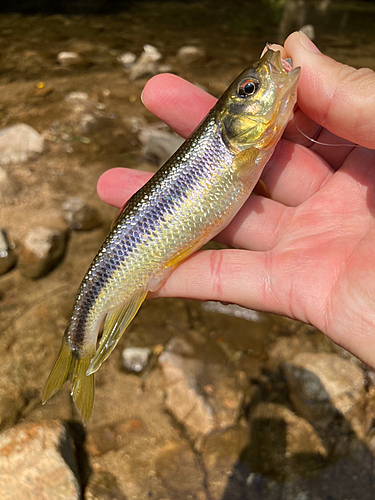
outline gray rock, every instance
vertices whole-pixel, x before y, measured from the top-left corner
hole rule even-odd
[[[170,132],[166,126],[162,124],[157,124],[155,125],[150,125],[142,126],[139,131],[138,137],[142,145],[142,153],[145,158],[150,161],[157,164],[159,166],[163,165],[181,145],[185,140],[174,133]]]
[[[347,360],[330,353],[299,353],[292,360],[281,365],[282,371],[288,387],[290,399],[298,414],[306,419],[325,436],[328,441],[332,441],[336,437],[343,447],[338,453],[344,453],[345,449],[343,436],[355,435],[362,440],[365,435],[367,428],[365,416],[365,394],[363,382],[363,373],[361,369]]]
[[[44,138],[34,129],[28,125],[22,123],[0,130],[0,164],[5,164],[21,162],[25,162],[35,155],[43,152],[44,146]]]
[[[0,275],[4,274],[14,266],[16,259],[16,257],[11,247],[8,242],[6,234],[4,230],[0,229]]]
[[[175,354],[171,352],[163,352],[160,356],[158,362],[163,374],[165,385],[166,398],[165,403],[168,409],[181,424],[183,424],[190,436],[193,438],[210,433],[215,428],[215,420],[212,408],[198,389],[197,378],[203,370],[203,363],[195,359],[187,359]]]
[[[118,57],[118,61],[123,65],[125,69],[130,69],[135,62],[136,60],[136,56],[134,53],[130,52],[125,52]]]
[[[40,226],[29,231],[22,242],[19,258],[19,267],[20,271],[25,277],[32,278],[38,278],[46,274],[59,264],[62,258],[65,250],[67,239],[67,235],[66,231]]]
[[[83,199],[79,197],[70,197],[63,203],[62,208],[64,212],[64,218],[70,229],[75,230],[87,231],[99,227],[102,222],[98,212],[94,208],[87,205]]]
[[[141,78],[152,76],[158,73],[158,67],[157,63],[162,57],[159,51],[152,45],[147,44],[143,46],[144,51],[137,60],[130,68],[129,76],[130,80],[135,80]]]
[[[79,500],[81,497],[72,441],[64,424],[58,421],[44,421],[36,423],[28,423],[19,425],[0,434],[0,499],[5,500],[51,500]]]
[[[178,51],[176,55],[177,59],[183,64],[190,64],[199,60],[205,57],[205,52],[201,49],[194,46],[182,46]]]
[[[0,202],[5,203],[9,203],[15,200],[16,196],[20,190],[20,186],[18,182],[9,174],[2,168],[0,166]]]
[[[94,130],[98,128],[99,124],[99,122],[98,118],[93,115],[89,113],[87,113],[82,116],[80,123],[80,129],[81,133],[85,134],[89,134],[93,132]]]
[[[309,38],[311,39],[309,40],[314,40],[315,36],[315,30],[313,25],[312,24],[308,24],[303,26],[299,29]]]
[[[72,92],[71,92],[65,96],[64,101],[69,103],[76,104],[87,103],[85,102],[89,101],[89,97],[87,93],[85,92],[78,91],[74,91]]]
[[[234,304],[224,304],[220,302],[214,301],[207,301],[202,303],[202,309],[209,312],[213,312],[226,315],[233,316],[238,318],[242,318],[248,321],[257,322],[264,321],[265,317],[262,313]]]
[[[122,352],[122,363],[125,369],[129,371],[136,372],[140,372],[145,369],[148,363],[149,358],[152,352],[151,348],[133,347],[127,347]]]
[[[81,60],[80,56],[75,52],[63,51],[58,54],[57,59],[60,65],[65,67],[80,64]]]

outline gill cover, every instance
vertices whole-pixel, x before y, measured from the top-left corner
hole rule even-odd
[[[228,147],[237,152],[251,147],[262,148],[272,147],[278,140],[288,120],[284,121],[286,114],[291,114],[295,101],[295,95],[300,69],[296,68],[288,72],[283,68],[280,53],[268,49],[260,60],[242,73],[229,87],[217,103],[219,119],[222,125],[223,137]]]

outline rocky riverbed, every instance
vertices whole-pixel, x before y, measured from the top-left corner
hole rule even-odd
[[[218,96],[234,76],[259,55],[264,41],[277,38],[278,24],[265,9],[254,19],[254,5],[246,4],[239,14],[224,3],[141,3],[120,14],[97,16],[0,15],[0,356],[0,499],[171,500],[373,500],[375,492],[375,373],[312,328],[293,321],[229,305],[172,299],[147,301],[114,352],[96,376],[96,396],[93,417],[84,429],[72,404],[67,386],[43,407],[40,394],[57,352],[80,280],[110,226],[117,209],[105,205],[96,197],[96,181],[106,169],[123,166],[155,172],[181,141],[152,117],[142,106],[139,96],[148,77],[158,71],[173,71]],[[350,65],[375,67],[375,42],[365,30],[373,24],[375,11],[371,4],[358,2],[348,14],[335,8],[315,30],[323,51]],[[311,13],[312,19],[322,19],[321,14]]]

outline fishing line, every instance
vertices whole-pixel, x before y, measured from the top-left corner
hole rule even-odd
[[[302,136],[303,136],[310,141],[318,145],[333,147],[344,147],[346,146],[354,148],[359,147],[363,147],[357,144],[340,143],[334,144],[326,143],[322,142],[310,137],[302,131],[296,122],[295,115],[293,115],[293,121],[296,128]],[[321,125],[316,134],[317,138],[319,136],[321,131],[324,129]]]

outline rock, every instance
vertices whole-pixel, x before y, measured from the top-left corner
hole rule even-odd
[[[153,351],[149,348],[135,347],[127,347],[122,352],[122,363],[125,369],[129,371],[136,372],[141,372],[147,366],[149,358]]]
[[[284,480],[292,480],[301,476],[319,471],[326,462],[328,451],[325,444],[313,426],[303,418],[299,417],[283,405],[269,402],[261,402],[256,406],[249,419],[250,428],[249,443],[241,455],[252,470],[279,481]]]
[[[142,126],[139,131],[138,137],[142,145],[142,155],[148,160],[160,166],[164,164],[181,145],[185,140],[174,133],[168,131],[167,127],[162,124],[157,124],[155,125],[150,125]]]
[[[5,500],[34,500],[71,500],[80,499],[80,488],[72,441],[65,425],[58,421],[51,420],[42,422],[21,424],[0,434],[0,499]]]
[[[89,101],[89,95],[85,92],[78,91],[75,91],[71,92],[65,96],[64,101],[74,104],[80,104]]]
[[[98,128],[99,124],[99,120],[94,115],[87,113],[82,116],[80,123],[80,129],[81,133],[86,135],[91,133],[96,129]]]
[[[313,25],[312,24],[308,24],[303,26],[299,29],[311,40],[314,40],[315,36],[315,30]]]
[[[87,205],[83,199],[79,197],[70,197],[63,203],[62,208],[64,212],[64,218],[71,230],[76,230],[87,231],[99,227],[102,222],[97,210]]]
[[[143,46],[144,51],[135,63],[130,67],[129,77],[132,81],[140,78],[152,76],[158,72],[158,68],[157,61],[161,59],[161,55],[159,51],[152,45],[147,44]]]
[[[11,247],[8,242],[6,234],[4,230],[0,229],[0,275],[4,274],[14,266],[16,259],[16,257]]]
[[[289,397],[297,413],[309,421],[325,438],[329,442],[334,443],[337,439],[338,450],[330,450],[340,455],[345,452],[348,441],[354,432],[361,440],[366,433],[367,427],[365,421],[365,395],[362,370],[347,360],[330,353],[299,353],[291,361],[282,363],[281,369],[289,391]]]
[[[64,254],[67,240],[67,235],[66,231],[40,226],[30,230],[22,242],[19,258],[19,269],[23,276],[30,278],[38,278],[46,274],[59,264]]]
[[[15,200],[16,195],[20,190],[20,186],[17,181],[2,168],[0,166],[0,202],[5,203],[10,203]]]
[[[187,341],[183,338],[172,338],[167,344],[164,351],[159,357],[158,361],[164,381],[165,405],[170,413],[184,426],[189,436],[194,440],[199,439],[196,444],[198,447],[200,438],[214,430],[221,430],[227,427],[234,425],[238,418],[244,396],[244,388],[241,384],[239,373],[224,362],[217,363],[212,361],[208,363],[208,359],[212,359],[213,352],[206,358],[201,345],[194,347],[193,343]],[[222,360],[224,359],[218,347],[214,354]]]
[[[64,67],[73,66],[78,64],[82,61],[80,56],[75,52],[63,51],[58,54],[57,59],[60,65]]]
[[[25,162],[35,155],[43,152],[44,146],[44,138],[34,129],[29,125],[21,123],[16,125],[11,126],[4,129],[0,130],[0,164],[5,164],[21,162]]]
[[[167,408],[180,423],[183,424],[190,436],[193,438],[210,433],[215,428],[215,421],[212,408],[199,391],[197,382],[197,378],[203,370],[203,363],[195,359],[187,359],[173,353],[166,351],[160,355],[158,362],[164,376],[166,397],[165,403]]]
[[[265,321],[265,317],[262,313],[234,304],[224,304],[220,302],[214,301],[208,301],[202,303],[202,307],[205,311],[218,313],[245,319],[245,320],[255,322]]]
[[[130,69],[136,60],[136,56],[134,53],[130,52],[126,52],[124,53],[118,57],[118,61],[126,68],[124,69]]]
[[[197,61],[201,59],[205,56],[205,52],[201,49],[193,46],[182,46],[178,51],[176,55],[177,59],[183,64],[190,64]]]
[[[98,471],[90,475],[88,482],[85,488],[84,500],[127,500],[127,498],[121,491],[118,486],[117,482],[116,477],[109,472],[105,471]]]

